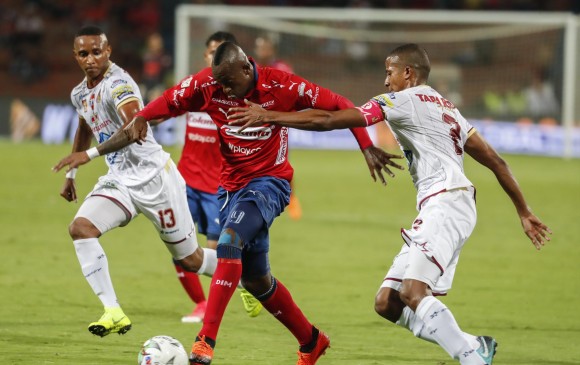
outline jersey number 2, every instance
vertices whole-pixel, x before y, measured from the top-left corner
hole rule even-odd
[[[461,127],[453,117],[448,114],[442,113],[442,118],[445,123],[450,125],[451,127],[449,134],[454,144],[455,152],[458,156],[463,154],[463,150],[460,144],[460,133]]]
[[[160,221],[161,227],[162,228],[170,228],[174,227],[176,223],[175,220],[174,213],[172,209],[168,209],[164,210],[159,210],[158,213]]]

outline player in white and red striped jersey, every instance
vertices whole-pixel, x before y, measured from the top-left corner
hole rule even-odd
[[[288,128],[275,125],[262,126],[241,131],[239,127],[230,126],[227,119],[231,108],[243,106],[245,98],[273,110],[292,111],[313,108],[337,110],[353,106],[349,100],[296,75],[274,69],[257,67],[237,45],[225,41],[215,52],[213,66],[185,79],[145,107],[134,120],[132,125],[126,132],[130,140],[142,143],[147,127],[147,121],[177,115],[185,111],[206,111],[219,127],[222,168],[219,191],[222,208],[220,215],[221,231],[217,249],[218,267],[212,281],[204,323],[193,346],[190,364],[211,364],[217,333],[227,305],[240,278],[246,289],[262,302],[263,306],[295,336],[300,346],[298,364],[310,365],[315,363],[329,345],[328,337],[312,325],[302,313],[283,284],[271,275],[268,256],[269,246],[269,227],[288,203],[293,169],[287,159],[288,149]],[[382,170],[386,164],[395,164],[390,159],[395,157],[373,146],[364,128],[353,130],[374,178],[376,172],[383,182]]]
[[[394,49],[385,60],[387,93],[375,97],[361,107],[332,112],[313,109],[298,113],[285,113],[270,111],[251,103],[249,108],[235,108],[231,117],[233,125],[251,128],[272,124],[310,130],[326,130],[367,126],[384,121],[389,125],[407,159],[411,175],[417,191],[417,208],[419,212],[410,229],[402,231],[404,242],[401,252],[397,255],[376,297],[375,309],[381,316],[410,330],[419,338],[438,344],[463,365],[492,364],[497,344],[491,336],[474,336],[462,331],[448,308],[434,296],[450,289],[461,249],[474,228],[476,220],[475,189],[464,173],[463,160],[465,152],[494,172],[500,184],[513,202],[525,232],[536,248],[540,249],[549,238],[550,229],[531,212],[517,183],[505,162],[462,116],[455,106],[427,84],[430,68],[430,63],[426,52],[415,44],[407,44]]]
[[[194,224],[186,204],[185,183],[170,157],[155,140],[150,129],[146,131],[147,144],[140,146],[125,142],[112,144],[142,107],[143,103],[139,89],[130,75],[110,60],[112,50],[103,31],[99,27],[89,26],[83,28],[76,34],[74,42],[74,57],[86,76],[72,91],[71,100],[79,116],[79,122],[73,145],[73,152],[61,160],[53,169],[57,171],[66,166],[70,167],[60,195],[69,202],[77,201],[74,173],[77,167],[101,155],[105,155],[108,172],[101,177],[81,205],[68,229],[83,273],[94,292],[102,302],[105,312],[99,320],[89,324],[88,330],[95,335],[105,336],[111,333],[126,333],[133,325],[120,307],[109,272],[107,258],[99,240],[100,236],[113,229],[125,226],[139,214],[144,214],[154,226],[174,259],[187,270],[195,273],[212,275],[217,263],[215,251],[201,248],[198,244]],[[93,136],[100,145],[89,149]]]

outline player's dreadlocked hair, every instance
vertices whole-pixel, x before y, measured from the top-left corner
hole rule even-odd
[[[99,36],[105,34],[103,30],[97,26],[91,25],[90,25],[82,27],[75,35],[75,38],[81,36]]]
[[[208,44],[213,41],[218,42],[231,42],[235,44],[239,44],[238,43],[234,35],[228,32],[222,31],[218,31],[209,36],[205,43],[206,47],[210,45]]]
[[[416,71],[419,78],[427,81],[430,71],[430,63],[427,52],[416,44],[405,44],[398,47],[391,51],[388,57],[394,56],[398,56],[406,65],[413,67]]]

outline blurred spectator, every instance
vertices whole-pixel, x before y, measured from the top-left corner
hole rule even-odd
[[[146,49],[143,58],[142,86],[143,90],[143,95],[146,103],[147,102],[154,99],[162,93],[170,83],[166,81],[171,70],[172,60],[170,55],[166,53],[162,37],[159,33],[153,33],[147,38]]]
[[[538,121],[543,118],[558,118],[560,111],[560,105],[556,97],[553,85],[547,80],[545,70],[541,69],[534,72],[533,75],[530,86],[526,89],[524,91],[526,102],[526,111],[533,120]]]
[[[526,102],[524,94],[521,90],[506,89],[497,85],[487,90],[483,94],[483,102],[487,118],[491,118],[505,121],[517,119],[522,117],[526,110]]]
[[[274,40],[271,36],[261,36],[256,38],[255,43],[255,60],[259,65],[266,66],[281,70],[287,72],[293,73],[293,69],[291,65],[281,60],[277,59],[277,51],[276,44]]]
[[[44,22],[37,3],[29,2],[21,5],[17,12],[14,27],[14,32],[11,38],[12,59],[10,66],[11,72],[19,77],[26,82],[31,82],[36,81],[47,73],[42,58],[42,49],[44,33]]]

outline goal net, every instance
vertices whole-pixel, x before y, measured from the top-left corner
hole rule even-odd
[[[418,43],[427,50],[433,64],[429,83],[451,101],[480,129],[492,128],[491,134],[495,145],[505,144],[507,151],[536,153],[567,156],[580,155],[580,136],[574,122],[580,120],[580,95],[574,93],[580,84],[575,70],[578,66],[578,17],[562,13],[477,12],[461,11],[418,11],[358,9],[180,5],[176,11],[175,76],[180,79],[205,67],[203,59],[206,38],[217,30],[232,32],[248,55],[255,56],[255,39],[264,36],[276,43],[277,58],[291,65],[295,73],[345,96],[358,105],[385,91],[384,58],[390,50],[404,43]],[[320,144],[320,135],[292,131],[291,142],[299,146],[314,145],[336,147],[356,145],[346,130],[329,136]],[[376,133],[379,144],[392,144],[387,128],[378,127]],[[542,131],[553,130],[548,143]]]

